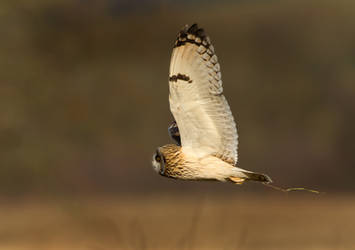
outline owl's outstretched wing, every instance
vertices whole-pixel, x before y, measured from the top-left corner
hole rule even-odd
[[[183,150],[194,153],[198,156],[211,155],[215,155],[224,160],[236,165],[237,159],[237,155],[238,137],[235,122],[229,106],[223,94],[220,66],[209,38],[205,34],[203,29],[198,28],[197,23],[189,27],[185,26],[179,33],[173,49],[170,66],[169,83],[169,89],[170,93],[169,98],[171,111],[178,125]]]

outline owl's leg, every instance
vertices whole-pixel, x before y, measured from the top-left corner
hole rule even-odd
[[[174,122],[168,127],[168,131],[170,136],[177,144],[177,145],[181,146],[181,140],[179,131],[176,121],[172,121]]]

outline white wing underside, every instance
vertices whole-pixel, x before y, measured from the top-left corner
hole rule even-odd
[[[235,165],[237,162],[237,155],[238,137],[235,122],[229,106],[225,98],[222,93],[223,92],[220,69],[213,47],[210,43],[209,38],[205,36],[202,30],[191,26],[190,28],[180,32],[178,39],[173,50],[170,66],[169,88],[170,92],[169,99],[171,111],[177,123],[180,133],[182,149],[186,152],[191,152],[198,157],[202,157],[208,155],[215,155],[222,159]]]

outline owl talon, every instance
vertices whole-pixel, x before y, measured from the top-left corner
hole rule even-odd
[[[246,180],[245,178],[233,177],[229,177],[229,180],[238,185],[242,185],[245,181]]]

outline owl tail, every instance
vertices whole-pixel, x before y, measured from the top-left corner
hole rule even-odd
[[[264,174],[251,172],[248,171],[246,172],[243,171],[242,174],[245,176],[241,177],[229,177],[229,180],[236,184],[241,184],[245,182],[246,181],[256,181],[264,183],[272,183],[272,181],[270,177]]]

